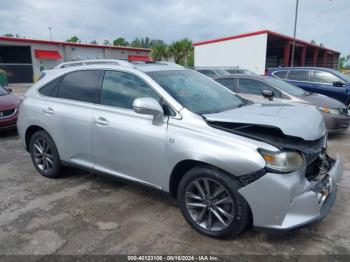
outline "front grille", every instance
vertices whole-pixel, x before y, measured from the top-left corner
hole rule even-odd
[[[349,116],[349,110],[346,108],[342,108],[344,109],[339,109],[340,113],[344,115]]]
[[[322,155],[317,158],[311,163],[307,166],[306,173],[305,175],[308,180],[313,181],[318,180],[328,173],[328,172],[333,165],[335,161],[325,154],[324,157],[321,157]]]
[[[326,143],[325,139],[327,139],[326,136],[323,137],[315,141],[309,142],[307,143],[305,148],[303,151],[303,152],[305,156],[306,162],[308,165],[318,158],[321,153],[325,150]]]
[[[15,114],[16,110],[17,109],[9,109],[11,110],[0,111],[0,118],[10,117],[11,116]]]

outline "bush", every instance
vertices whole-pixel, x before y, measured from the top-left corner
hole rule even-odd
[[[1,69],[0,70],[0,86],[7,86],[8,84],[7,75],[6,71],[5,71]]]

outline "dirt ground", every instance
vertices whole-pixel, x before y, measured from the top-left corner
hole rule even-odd
[[[338,190],[337,200],[331,212],[324,220],[283,236],[271,236],[248,229],[236,239],[228,240],[215,240],[199,234],[186,223],[177,207],[156,193],[134,185],[125,184],[111,179],[80,171],[69,169],[65,177],[52,180],[42,177],[35,171],[29,155],[23,148],[15,131],[0,134],[0,255],[21,254],[35,254],[39,255],[58,254],[140,254],[144,255],[169,254],[227,255],[240,254],[275,254],[290,255],[313,254],[350,254],[350,133],[329,137],[329,151],[333,154],[338,153],[344,158],[344,174]],[[13,86],[15,93],[20,94],[27,88]]]

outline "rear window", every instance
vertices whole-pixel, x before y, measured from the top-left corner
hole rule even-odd
[[[98,103],[98,90],[101,84],[103,72],[98,70],[85,70],[83,71],[78,71],[70,73],[63,78],[59,87],[58,92],[58,97],[73,100],[92,103]]]
[[[284,79],[286,78],[287,71],[285,70],[281,70],[283,71],[277,71],[273,72],[273,75],[279,78]]]
[[[290,80],[301,81],[310,81],[309,78],[309,71],[307,70],[290,70],[288,75],[288,79]]]

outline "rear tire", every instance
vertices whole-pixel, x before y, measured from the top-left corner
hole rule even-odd
[[[39,173],[45,177],[50,178],[58,178],[61,174],[62,167],[58,152],[55,143],[47,132],[42,130],[37,132],[31,137],[30,142],[30,152],[32,161],[36,169]]]
[[[238,191],[242,186],[233,176],[215,168],[204,166],[198,166],[188,171],[181,180],[178,189],[178,204],[183,215],[189,224],[202,234],[215,238],[219,238],[234,237],[241,233],[246,227],[250,221],[250,209],[248,204]]]

